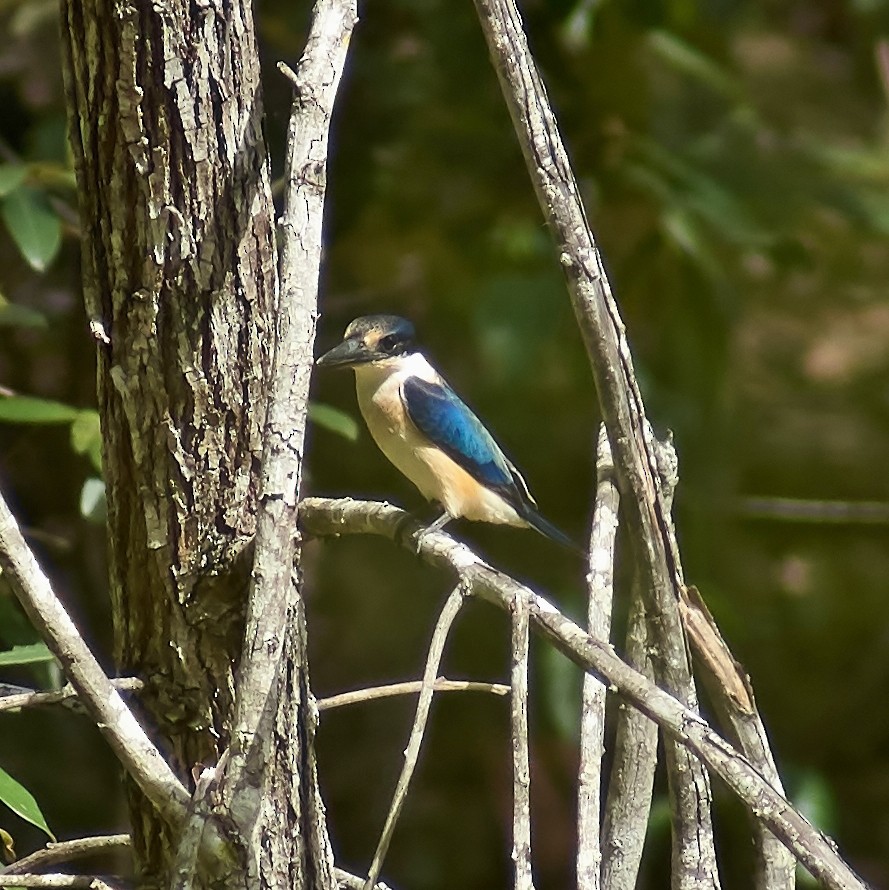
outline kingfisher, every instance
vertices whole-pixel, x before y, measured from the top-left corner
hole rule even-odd
[[[424,533],[441,530],[451,519],[462,517],[470,520],[530,528],[572,550],[578,549],[570,539],[540,514],[523,478],[483,424],[415,346],[415,327],[407,320],[396,315],[380,314],[359,317],[348,325],[341,343],[315,360],[318,367],[351,367],[355,372],[358,405],[373,439],[390,462],[415,485],[425,498],[438,503],[445,511]]]

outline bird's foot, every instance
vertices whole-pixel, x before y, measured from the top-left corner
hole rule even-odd
[[[422,530],[421,530],[416,539],[416,548],[418,556],[422,546],[422,542],[428,535],[436,533],[440,531],[451,521],[453,517],[445,511],[433,522]]]
[[[424,538],[428,535],[440,531],[451,521],[452,517],[445,510],[437,519],[427,526],[421,529],[417,532],[413,542],[413,548],[419,556]],[[404,545],[409,537],[409,526],[413,524],[417,519],[411,514],[406,514],[399,522],[396,528],[395,535],[395,540]]]
[[[407,547],[411,536],[412,527],[416,522],[416,516],[406,511],[397,523],[394,534],[394,541],[401,546]]]

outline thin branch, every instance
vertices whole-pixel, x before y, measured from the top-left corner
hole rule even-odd
[[[0,713],[7,711],[13,712],[26,708],[62,704],[67,706],[74,710],[85,710],[78,697],[78,692],[68,683],[60,689],[49,691],[22,691],[11,694],[0,696]],[[144,687],[143,681],[136,678],[113,678],[109,681],[115,689],[121,692],[141,692]]]
[[[683,746],[668,738],[664,744],[672,822],[673,887],[677,890],[696,890],[707,885],[718,889],[720,881],[717,866],[711,808],[712,794],[709,775],[700,762]],[[651,597],[645,587],[637,584],[637,592],[641,587],[649,638],[654,644],[651,658],[655,679],[693,710],[698,711],[697,693],[691,669],[691,659],[679,602],[674,601],[672,594],[662,591],[660,596]],[[644,420],[647,445],[655,460],[657,491],[662,512],[662,532],[670,553],[675,554],[680,575],[680,597],[685,590],[678,561],[678,548],[671,512],[673,497],[678,480],[678,457],[672,443],[672,433],[664,443],[656,439],[648,421]],[[645,578],[646,573],[637,560],[635,579]],[[678,620],[678,631],[673,625]]]
[[[79,633],[26,543],[4,499],[0,495],[0,567],[32,623],[61,664],[62,668],[90,715],[105,737],[117,758],[161,815],[175,825],[184,817],[190,796],[147,735],[117,689],[106,675]]]
[[[32,872],[47,866],[100,854],[113,853],[131,849],[132,843],[129,834],[116,834],[81,838],[67,841],[47,843],[45,847],[1,869],[0,875],[12,875]]]
[[[422,691],[424,681],[410,681],[367,688],[318,699],[316,703],[319,711],[325,711],[360,703],[397,696],[417,694]],[[501,696],[507,695],[511,689],[508,685],[473,681],[459,681],[437,678],[433,685],[433,692],[483,692]]]
[[[866,886],[840,857],[834,842],[818,830],[763,778],[757,769],[698,715],[618,657],[609,643],[591,637],[547,600],[482,561],[475,553],[443,532],[430,533],[401,510],[384,503],[306,497],[300,504],[300,519],[304,530],[318,536],[368,533],[382,535],[419,554],[423,560],[456,576],[465,588],[508,613],[516,596],[528,597],[532,628],[583,669],[591,670],[698,757],[719,776],[755,817],[764,822],[812,874],[832,890],[866,890]]]
[[[337,888],[345,888],[345,890],[363,890],[365,883],[365,878],[347,872],[340,868],[335,867],[333,872]],[[373,890],[391,890],[388,884],[378,881]]]
[[[578,781],[578,847],[576,865],[578,890],[598,890],[600,879],[601,848],[600,842],[602,766],[604,743],[606,688],[598,679],[586,672],[583,681],[579,772]],[[597,486],[589,552],[589,573],[587,577],[589,596],[587,626],[590,635],[604,641],[610,638],[614,580],[615,550],[620,496],[615,482],[614,466],[606,428],[601,424],[597,444]]]
[[[622,702],[618,712],[611,777],[608,790],[603,828],[603,858],[601,872],[602,890],[635,890],[649,821],[657,759],[658,727],[640,711]],[[630,592],[631,597],[626,635],[625,660],[650,680],[654,681],[655,674],[650,651],[649,623],[645,606],[646,599],[641,588],[640,571],[637,564],[634,569]],[[678,481],[678,459],[670,439],[663,443],[656,443],[659,487],[668,516],[672,507],[673,498]]]
[[[625,702],[621,702],[617,715],[613,758],[602,830],[602,849],[601,890],[635,890],[648,825],[657,760],[658,726],[643,713]],[[625,650],[626,662],[653,683],[654,671],[649,652],[650,648],[644,602],[638,578],[634,577],[631,587]]]
[[[371,890],[377,883],[396,823],[405,802],[409,785],[417,763],[432,700],[436,677],[449,631],[456,616],[463,604],[465,596],[461,585],[451,592],[445,603],[435,628],[427,657],[422,684],[410,737],[404,754],[405,762],[398,780],[389,812],[376,849],[368,876],[363,885],[363,890]]]
[[[0,887],[12,887],[43,888],[43,890],[67,890],[72,887],[76,890],[120,890],[124,883],[103,877],[82,875],[56,874],[42,875],[38,874],[23,874],[19,875],[0,875]]]
[[[530,628],[528,602],[519,596],[512,602],[512,667],[511,728],[513,759],[513,842],[514,882],[515,890],[533,890],[531,859],[530,767],[528,717],[527,713]]]
[[[605,424],[608,429],[632,540],[637,546],[653,639],[657,648],[654,664],[658,682],[693,710],[697,710],[697,699],[678,604],[683,581],[679,554],[666,533],[667,513],[658,491],[653,444],[622,323],[595,240],[587,222],[576,180],[543,84],[529,49],[520,14],[514,0],[475,0],[479,18],[538,200],[553,235],[587,350]],[[711,797],[707,773],[686,751],[668,740],[666,753],[674,821],[674,889],[719,887],[710,810]]]
[[[882,501],[848,501],[749,496],[742,498],[737,502],[737,512],[742,518],[754,520],[769,520],[783,522],[829,524],[845,524],[882,525],[889,524],[889,503]]]

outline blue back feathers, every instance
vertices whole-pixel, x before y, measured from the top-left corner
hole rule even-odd
[[[515,488],[515,481],[508,462],[489,432],[475,415],[446,384],[431,383],[416,377],[410,377],[404,381],[402,389],[404,404],[410,419],[422,433],[478,481],[494,489]]]
[[[476,480],[501,495],[533,529],[576,552],[582,552],[569,538],[540,514],[522,477],[504,454],[482,423],[445,382],[431,383],[416,377],[408,377],[402,385],[403,402],[408,416],[417,428],[435,445],[441,449]]]

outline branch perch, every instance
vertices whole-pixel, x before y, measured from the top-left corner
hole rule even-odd
[[[734,749],[699,716],[619,658],[609,643],[591,637],[547,600],[482,561],[474,552],[442,532],[424,534],[425,529],[401,510],[385,503],[315,498],[305,498],[300,505],[300,524],[305,531],[318,536],[367,533],[382,535],[419,554],[423,560],[456,576],[465,588],[508,613],[516,597],[527,597],[532,628],[583,669],[592,671],[703,761],[712,772],[719,776],[755,817],[764,823],[817,879],[833,890],[867,890],[867,886],[841,858],[833,841],[820,832],[779,793],[740,752]]]
[[[613,759],[603,823],[603,857],[601,869],[601,890],[635,890],[649,820],[657,758],[658,727],[638,710],[622,702],[618,710]],[[630,600],[624,657],[628,664],[653,681],[654,677],[648,621],[638,565],[635,565],[630,590]],[[678,476],[677,458],[671,442],[659,443],[657,451],[660,489],[666,510],[670,511]]]
[[[121,882],[98,876],[62,874],[36,874],[4,875],[0,874],[0,888],[7,887],[43,888],[42,890],[91,890],[118,890],[123,886]]]
[[[657,760],[658,727],[645,714],[622,701],[618,709],[613,761],[606,800],[602,832],[601,890],[635,890],[649,819]],[[654,683],[654,672],[649,653],[648,624],[638,578],[633,578],[624,657],[629,665]]]

